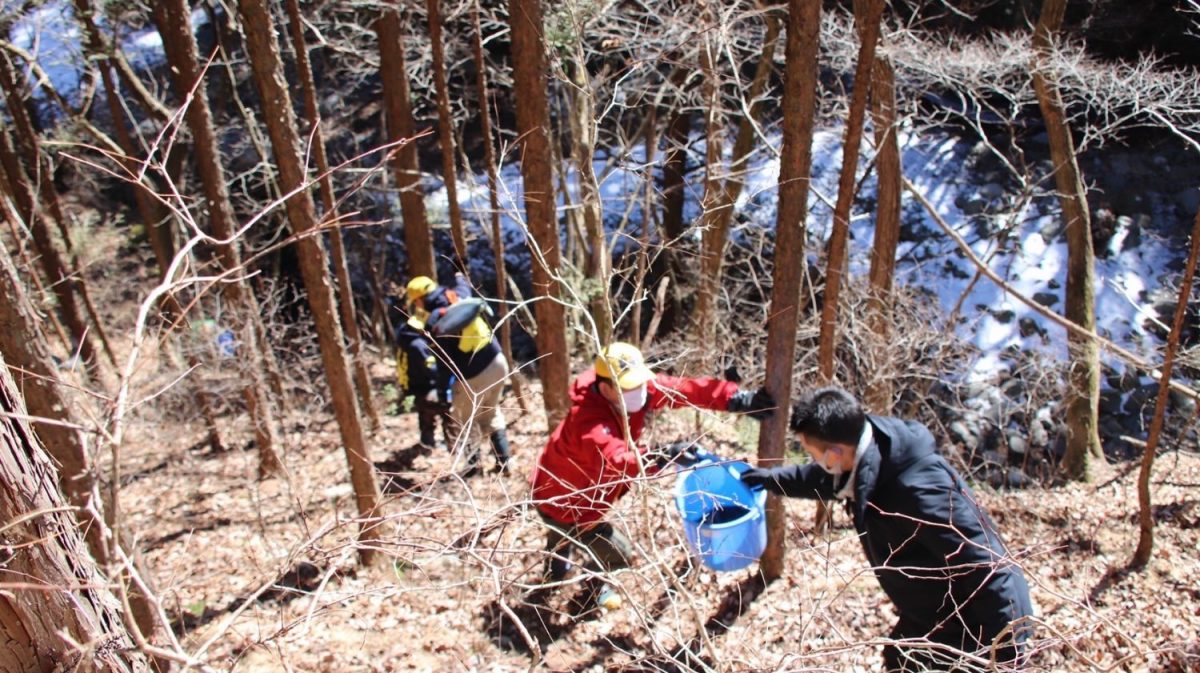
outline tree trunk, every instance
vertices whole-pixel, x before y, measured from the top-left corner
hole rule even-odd
[[[125,155],[121,160],[127,175],[137,175],[139,168],[134,157],[138,151],[126,124],[127,115],[122,105],[108,45],[95,21],[95,9],[90,0],[74,0],[77,20],[83,25],[90,58],[95,60],[105,91],[106,101],[119,146]],[[145,184],[135,183],[132,187],[136,206],[142,220],[157,261],[162,270],[168,268],[175,254],[170,229],[166,224],[167,211],[156,199],[151,190]]]
[[[1081,178],[1064,106],[1049,59],[1053,40],[1061,25],[1067,0],[1045,0],[1034,36],[1035,61],[1032,65],[1034,86],[1046,126],[1055,173],[1055,182],[1063,212],[1068,250],[1067,278],[1065,296],[1066,318],[1088,331],[1095,331],[1095,303],[1094,252],[1086,190]],[[1094,340],[1068,332],[1069,372],[1064,398],[1068,435],[1063,467],[1069,479],[1091,482],[1105,463],[1098,432],[1099,385],[1100,381],[1099,347]]]
[[[33,121],[26,107],[27,97],[23,85],[19,83],[7,52],[0,52],[0,85],[4,91],[16,141],[15,145],[23,159],[27,177],[32,181],[32,186],[57,227],[66,253],[70,260],[70,267],[64,266],[63,270],[69,272],[61,278],[69,287],[69,291],[78,297],[91,319],[91,324],[81,326],[91,330],[112,366],[117,367],[116,358],[82,275],[83,267],[73,246],[68,219],[62,205],[53,177],[53,168],[49,159],[41,150],[40,143]],[[77,333],[75,339],[80,340]]]
[[[723,192],[727,188],[722,159],[723,137],[723,119],[721,103],[721,86],[717,78],[716,60],[719,47],[714,42],[716,30],[714,25],[705,35],[705,43],[700,49],[700,63],[703,79],[703,95],[706,106],[706,169],[700,216],[697,226],[701,234],[700,270],[693,321],[695,353],[695,374],[700,375],[711,375],[715,368],[714,356],[718,350],[716,338],[717,332],[718,295],[728,233],[721,228],[722,219],[720,209],[727,206],[728,198]]]
[[[663,213],[662,226],[667,241],[672,241],[682,236],[684,232],[685,175],[687,148],[691,123],[691,113],[687,110],[678,110],[672,116],[667,128],[663,166]]]
[[[722,282],[724,257],[733,218],[734,206],[745,184],[746,163],[755,145],[755,134],[754,118],[762,106],[758,100],[764,90],[773,67],[773,58],[781,25],[775,17],[767,16],[762,52],[746,96],[746,113],[741,116],[731,156],[730,171],[713,193],[713,202],[705,207],[704,221],[702,269],[697,317],[700,321],[699,344],[716,344],[716,325],[719,319],[716,297]],[[720,166],[719,142],[716,157],[710,155],[709,162],[716,160]],[[706,182],[705,201],[709,203],[709,188]],[[713,348],[700,345],[701,351],[712,352]],[[708,373],[713,369],[709,365],[701,373]],[[711,122],[721,124],[720,120],[710,117]]]
[[[24,227],[24,219],[17,211],[15,204],[16,199],[11,193],[2,160],[0,162],[0,209],[9,228],[9,234],[16,249],[16,255],[38,297],[43,298],[49,295],[42,280],[36,271],[36,267],[25,245],[22,230],[18,227]],[[49,324],[59,342],[70,348],[71,340],[54,311],[43,312],[42,316]]]
[[[1138,481],[1139,517],[1139,541],[1130,565],[1135,568],[1144,568],[1149,564],[1153,547],[1154,522],[1150,490],[1150,479],[1154,460],[1162,430],[1166,408],[1170,395],[1170,384],[1175,357],[1179,347],[1180,337],[1184,327],[1200,250],[1200,211],[1198,211],[1193,226],[1190,251],[1184,275],[1181,284],[1176,309],[1163,360],[1154,412],[1140,467]]]
[[[509,15],[512,33],[512,50],[514,89],[522,93],[517,100],[517,119],[527,223],[533,255],[532,278],[536,304],[534,310],[538,325],[536,343],[540,359],[538,372],[543,385],[543,396],[549,426],[553,428],[568,410],[569,360],[567,349],[565,309],[558,301],[561,293],[558,280],[560,262],[559,237],[552,180],[551,151],[548,140],[549,115],[548,110],[541,0],[509,0]]]
[[[296,66],[304,101],[304,117],[309,126],[315,164],[319,178],[320,193],[325,212],[325,221],[333,225],[328,226],[334,273],[337,280],[338,305],[347,338],[355,382],[362,408],[366,413],[372,430],[380,428],[380,418],[373,401],[371,382],[362,351],[362,338],[357,321],[354,300],[336,208],[336,200],[322,133],[314,80],[309,62],[298,0],[286,0],[289,27],[296,57]]]
[[[571,132],[571,152],[579,177],[580,212],[582,216],[585,235],[583,242],[585,283],[582,294],[587,298],[591,315],[595,326],[600,348],[611,342],[613,334],[613,313],[609,298],[611,257],[603,224],[602,204],[594,168],[594,152],[596,140],[595,102],[582,43],[577,39],[574,55],[564,66],[570,79],[571,103],[568,113]]]
[[[153,16],[162,37],[176,95],[188,102],[185,116],[193,137],[196,166],[201,181],[213,236],[220,240],[215,246],[219,265],[223,272],[241,274],[243,265],[237,245],[238,228],[229,197],[204,80],[200,77],[195,40],[191,31],[190,14],[186,0],[163,0],[155,5]],[[234,321],[233,329],[239,338],[246,362],[247,382],[242,392],[251,420],[259,453],[259,475],[265,476],[281,472],[283,467],[276,449],[280,444],[274,415],[263,374],[264,369],[269,369],[269,345],[258,337],[265,332],[261,327],[261,311],[247,283],[237,280],[223,284],[223,292],[230,305]]]
[[[310,193],[302,189],[306,181],[294,115],[283,72],[278,45],[266,0],[241,0],[238,8],[244,22],[249,60],[261,101],[283,191],[294,194],[284,203],[292,231],[298,239],[296,243],[304,284],[316,326],[319,345],[336,417],[349,464],[360,522],[359,549],[360,560],[367,565],[373,561],[379,536],[380,501],[369,453],[360,423],[354,390],[346,363],[341,330],[328,277],[325,252],[314,232],[317,227],[314,205]]]
[[[119,96],[108,46],[94,19],[94,8],[89,0],[75,0],[77,19],[83,24],[91,57],[96,60],[106,95],[106,100],[119,145],[124,155],[120,160],[132,185],[136,207],[141,218],[160,270],[160,279],[165,278],[174,259],[175,251],[168,211],[156,198],[152,189],[145,184],[132,180],[141,171],[134,157],[138,151],[126,123],[126,113]],[[215,451],[224,451],[216,419],[212,397],[200,383],[195,385],[197,404],[208,430],[210,447]],[[163,299],[163,312],[172,319],[183,316],[183,310],[173,293]],[[190,353],[186,356],[188,367],[194,370],[201,366],[200,360]],[[150,181],[148,174],[144,179]]]
[[[675,287],[670,288],[665,308],[662,329],[668,332],[673,331],[682,321],[683,310],[681,291],[685,284],[688,262],[677,248],[675,242],[680,240],[685,231],[684,210],[686,191],[685,175],[687,150],[692,117],[691,110],[676,110],[672,115],[666,131],[662,173],[662,213],[661,230],[664,243],[668,243],[663,252],[665,272]]]
[[[382,11],[375,25],[379,43],[387,138],[388,143],[413,138],[415,125],[411,108],[409,86],[405,61],[402,28],[397,7],[388,7]],[[405,244],[410,276],[424,275],[437,279],[437,271],[432,242],[432,233],[427,219],[421,186],[416,143],[408,142],[395,149],[393,164],[403,219]]]
[[[783,132],[780,166],[776,248],[774,265],[764,384],[782,411],[790,409],[797,326],[801,309],[801,282],[805,272],[804,239],[812,155],[811,151],[816,105],[821,0],[789,0],[785,61],[787,65],[782,102]],[[767,509],[768,545],[759,564],[766,580],[781,578],[784,568],[786,513],[782,498],[770,496]],[[781,463],[788,441],[788,413],[777,413],[761,423],[757,462],[764,467]]]
[[[490,225],[496,277],[497,321],[499,327],[501,348],[511,368],[510,380],[514,393],[522,410],[527,411],[523,391],[523,378],[512,355],[510,322],[506,318],[508,313],[505,241],[501,225],[499,197],[499,183],[495,153],[492,136],[490,101],[483,50],[482,30],[479,15],[479,0],[475,0],[473,9],[474,29],[473,55],[476,67],[478,98],[480,102],[480,117],[488,184]]]
[[[896,111],[894,75],[890,60],[877,54],[872,72],[872,115],[876,145],[877,202],[874,240],[869,272],[870,292],[867,302],[867,326],[875,336],[872,377],[868,380],[864,398],[867,406],[873,413],[886,414],[891,412],[893,395],[892,380],[895,368],[891,361],[891,336],[894,271],[899,238],[901,181],[902,170],[896,130]]]
[[[53,291],[60,312],[74,343],[64,344],[71,353],[77,349],[89,375],[99,381],[98,356],[81,313],[70,281],[71,275],[61,257],[46,224],[44,214],[38,206],[37,197],[5,127],[0,121],[0,161],[7,184],[7,192],[13,196],[18,213],[30,232],[41,267]]]
[[[427,14],[432,51],[433,75],[437,101],[439,135],[442,154],[443,180],[446,187],[452,239],[459,268],[464,274],[468,274],[469,268],[466,262],[468,251],[465,236],[465,230],[458,201],[455,159],[456,155],[453,121],[446,78],[444,50],[442,39],[442,23],[439,0],[426,0]]]
[[[27,413],[16,386],[6,370],[4,355],[0,355],[0,521],[4,521],[5,558],[0,568],[0,630],[0,671],[19,673],[59,670],[81,670],[107,672],[150,671],[146,658],[134,648],[134,640],[123,626],[119,605],[89,554],[57,487],[56,471],[24,419]],[[84,645],[81,653],[72,642]]]
[[[826,260],[826,272],[818,351],[820,377],[827,384],[835,379],[835,355],[837,343],[837,326],[841,279],[846,267],[847,247],[851,209],[855,190],[858,159],[865,120],[868,96],[881,16],[884,4],[883,0],[867,0],[857,5],[864,12],[859,22],[862,27],[860,47],[843,149],[838,195],[833,215],[833,225]]]

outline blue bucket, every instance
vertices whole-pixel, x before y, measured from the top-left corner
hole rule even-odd
[[[676,506],[683,520],[686,538],[690,547],[704,565],[718,571],[732,571],[744,568],[758,560],[766,546],[765,490],[750,490],[737,476],[751,466],[740,461],[718,463],[711,460],[700,461],[694,469],[681,471],[676,479],[675,492]]]

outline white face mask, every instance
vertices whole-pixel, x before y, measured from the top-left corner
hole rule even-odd
[[[645,384],[636,389],[623,392],[622,395],[626,411],[631,414],[640,411],[646,404],[648,397],[648,389]]]

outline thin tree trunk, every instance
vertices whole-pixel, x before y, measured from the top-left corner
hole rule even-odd
[[[0,85],[4,89],[7,106],[12,122],[17,147],[23,157],[26,173],[42,203],[55,223],[70,261],[64,280],[78,297],[91,319],[90,328],[112,367],[117,368],[116,358],[99,315],[82,274],[83,268],[74,247],[67,217],[53,179],[53,168],[48,156],[42,152],[39,139],[32,118],[27,109],[27,95],[15,74],[14,67],[6,51],[0,54]]]
[[[779,198],[776,228],[777,232],[764,384],[781,410],[790,410],[797,327],[802,306],[801,284],[805,271],[804,240],[812,156],[811,151],[816,105],[821,0],[789,0],[785,60],[787,64],[782,102],[783,138],[780,161]],[[768,581],[781,577],[784,569],[786,510],[781,497],[770,496],[767,508],[768,545],[760,561],[761,572]],[[758,463],[763,466],[777,465],[782,461],[788,441],[788,413],[777,413],[761,423],[758,448]]]
[[[190,26],[190,12],[185,0],[163,0],[155,5],[153,15],[162,36],[176,94],[187,102],[186,119],[194,141],[196,167],[201,181],[213,236],[221,241],[216,246],[217,260],[222,270],[228,273],[240,273],[243,265],[235,238],[237,227],[227,188],[204,81],[200,76],[195,42]],[[267,366],[269,345],[261,339],[261,311],[247,283],[237,280],[223,284],[223,292],[232,308],[234,331],[240,340],[246,363],[247,380],[242,392],[252,424],[259,453],[259,474],[264,477],[282,472],[282,465],[277,451],[280,444],[274,415],[263,374]]]
[[[3,200],[2,209],[6,221],[9,226],[9,233],[13,242],[17,249],[17,254],[29,280],[40,299],[49,296],[44,284],[40,277],[24,243],[24,235],[17,226],[25,220],[16,210],[15,199],[11,194],[2,161],[0,164],[0,196]],[[42,315],[50,323],[55,335],[67,349],[71,350],[71,340],[61,322],[54,311],[43,311]]]
[[[158,201],[149,187],[134,178],[141,172],[138,163],[133,157],[137,154],[137,148],[125,122],[126,114],[120,100],[107,45],[94,19],[94,8],[89,0],[75,0],[76,16],[84,27],[89,50],[96,60],[106,95],[106,100],[119,145],[124,155],[120,160],[131,184],[137,209],[142,221],[160,270],[160,280],[165,277],[174,259],[175,251],[166,208]],[[210,446],[215,452],[224,450],[217,423],[212,397],[200,383],[194,381],[196,401],[207,428]],[[163,311],[172,319],[182,316],[183,310],[173,293],[163,298]],[[199,359],[190,352],[186,356],[188,367],[196,371],[201,365]]]
[[[855,192],[857,168],[863,131],[875,52],[879,33],[879,26],[884,4],[883,0],[867,0],[859,5],[864,14],[859,22],[862,26],[861,40],[843,149],[838,195],[833,215],[833,225],[826,258],[826,271],[818,350],[820,378],[828,384],[835,379],[835,355],[838,337],[837,333],[841,280],[846,267],[847,247],[851,209]]]
[[[57,670],[82,670],[106,673],[150,671],[145,655],[134,649],[134,639],[125,628],[119,605],[96,567],[59,492],[54,467],[24,419],[28,412],[0,354],[0,521],[5,521],[5,561],[0,566],[0,586],[7,587],[0,594],[0,670],[20,673]],[[75,644],[94,645],[81,652]]]
[[[1189,257],[1179,292],[1179,297],[1163,360],[1154,412],[1139,470],[1138,485],[1139,515],[1139,541],[1130,564],[1133,568],[1145,568],[1149,563],[1153,548],[1154,522],[1150,490],[1150,481],[1153,465],[1163,426],[1167,403],[1170,396],[1170,384],[1174,363],[1191,298],[1198,257],[1200,257],[1200,210],[1194,220]]]
[[[398,2],[396,6],[384,8],[374,25],[379,43],[387,137],[389,143],[412,138],[414,134],[414,125],[405,60],[402,27],[399,16]],[[410,276],[423,275],[437,279],[437,272],[432,241],[432,231],[428,223],[421,187],[416,143],[409,142],[395,150],[393,164],[403,219],[405,244]]]
[[[533,287],[536,300],[534,310],[538,326],[536,342],[540,358],[539,373],[543,386],[543,396],[549,426],[554,427],[568,411],[569,359],[567,349],[565,309],[557,302],[561,294],[558,280],[560,261],[559,238],[552,180],[551,151],[548,141],[549,120],[541,0],[509,0],[509,18],[512,30],[512,50],[514,90],[522,92],[517,101],[517,120],[520,143],[527,225],[531,234]]]
[[[687,150],[691,125],[692,113],[688,110],[677,110],[672,115],[666,131],[663,165],[662,194],[663,199],[661,228],[664,244],[680,240],[684,233],[684,209],[686,193],[685,175]],[[686,261],[673,244],[664,249],[664,259],[667,276],[674,280],[674,287],[670,288],[668,302],[665,310],[666,318],[663,328],[667,331],[672,331],[682,313],[681,291],[684,284],[682,280],[686,277]]]
[[[748,112],[741,117],[733,147],[729,174],[714,190],[711,196],[706,182],[705,202],[712,204],[705,206],[702,267],[699,298],[696,314],[700,322],[699,344],[715,344],[718,319],[717,294],[722,282],[724,259],[733,218],[734,206],[745,184],[746,163],[754,148],[756,135],[754,118],[763,106],[758,100],[765,88],[773,67],[773,59],[781,24],[775,17],[767,16],[762,51],[746,97]],[[720,143],[715,143],[716,156],[709,155],[710,166],[720,164]],[[713,348],[701,347],[701,351],[712,352]],[[720,120],[710,117],[711,122],[721,124]],[[710,366],[701,371],[706,373],[712,370]],[[710,62],[707,71],[712,71],[713,66]]]
[[[722,193],[726,201],[718,209],[718,216],[723,219],[720,225],[728,234],[733,214],[733,206],[744,188],[745,182],[744,175],[749,172],[747,161],[754,148],[757,135],[755,128],[755,121],[764,106],[761,99],[773,69],[773,61],[781,28],[781,21],[775,16],[769,15],[764,18],[766,26],[760,57],[752,80],[745,97],[747,114],[741,115],[731,157],[731,170]]]
[[[638,344],[642,342],[643,301],[642,297],[648,294],[645,287],[650,269],[650,233],[655,219],[653,205],[655,189],[653,168],[657,151],[658,135],[657,103],[649,106],[642,133],[646,168],[643,184],[643,201],[642,208],[643,218],[640,235],[640,244],[637,256],[636,274],[634,288],[634,300],[630,320],[630,343]]]
[[[698,227],[701,233],[700,270],[693,323],[696,374],[707,375],[714,372],[717,347],[717,308],[721,274],[726,246],[727,232],[720,228],[722,220],[719,208],[729,207],[725,193],[727,182],[722,166],[723,126],[721,103],[721,86],[717,79],[716,59],[718,48],[714,41],[714,27],[705,33],[705,43],[700,49],[700,62],[703,79],[703,96],[706,103],[706,172]]]
[[[867,302],[867,326],[875,336],[873,376],[868,381],[864,398],[869,409],[874,413],[887,414],[891,412],[893,394],[892,383],[895,367],[891,360],[891,334],[894,278],[896,254],[899,239],[901,182],[902,168],[897,136],[897,127],[894,74],[889,60],[877,54],[872,72],[872,115],[876,148],[877,199],[874,241],[869,271],[870,293]]]
[[[468,253],[464,226],[458,201],[455,160],[456,150],[452,115],[446,78],[444,48],[442,37],[442,23],[439,0],[426,0],[427,14],[432,50],[433,75],[437,101],[439,134],[442,153],[443,179],[447,191],[448,209],[453,243],[459,268],[464,274],[468,274],[469,268],[466,262]]]
[[[590,283],[584,287],[601,348],[609,343],[613,334],[613,314],[609,298],[609,291],[611,259],[603,225],[602,205],[594,165],[594,151],[596,140],[596,123],[594,117],[594,96],[581,41],[576,40],[574,57],[565,66],[569,78],[571,105],[567,113],[571,130],[571,152],[579,177],[580,210],[585,236],[581,246],[584,254],[584,276]]]
[[[0,122],[0,158],[8,193],[13,196],[18,213],[30,231],[40,264],[57,300],[59,310],[74,342],[65,344],[69,352],[77,349],[87,371],[92,378],[98,381],[100,376],[98,356],[89,334],[87,326],[80,312],[70,280],[70,275],[46,225],[45,218],[38,205],[36,194],[11,142],[6,128]]]
[[[372,431],[380,427],[380,418],[374,403],[370,379],[362,351],[362,337],[358,326],[352,288],[346,261],[341,229],[337,224],[336,198],[322,134],[314,80],[308,58],[298,0],[286,0],[286,7],[296,60],[297,72],[304,100],[304,117],[309,126],[314,159],[319,179],[320,192],[327,222],[336,223],[328,229],[333,265],[337,281],[338,305],[347,338],[355,382],[362,408],[366,413]]]
[[[352,382],[346,363],[341,329],[328,277],[325,253],[318,238],[312,235],[317,228],[315,209],[310,193],[302,189],[306,181],[293,109],[285,80],[277,42],[267,0],[241,0],[238,8],[244,22],[249,60],[261,101],[283,189],[293,195],[284,203],[292,231],[298,238],[296,243],[303,279],[316,327],[319,345],[336,417],[348,459],[360,522],[359,557],[364,564],[372,563],[380,538],[379,519],[381,504],[368,449],[361,425]]]
[[[507,362],[512,366],[510,382],[521,409],[527,411],[523,392],[524,380],[512,355],[510,321],[506,319],[508,314],[505,242],[501,225],[501,214],[499,200],[499,183],[491,123],[491,111],[483,49],[482,29],[479,17],[479,0],[475,0],[473,11],[474,29],[473,55],[475,59],[478,96],[480,103],[480,118],[488,185],[490,225],[496,277],[497,319],[499,326],[501,347]]]
[[[126,114],[120,100],[111,57],[106,42],[95,21],[95,10],[90,0],[74,0],[77,20],[82,24],[91,58],[95,60],[105,91],[106,101],[118,143],[124,155],[121,161],[128,176],[136,176],[139,172],[138,163],[133,157],[137,155],[138,151],[126,123]],[[142,183],[130,180],[137,209],[142,219],[156,259],[161,269],[168,268],[174,256],[174,247],[169,228],[163,223],[168,214],[148,187]]]
[[[684,231],[683,210],[685,198],[685,166],[686,150],[692,115],[687,111],[677,111],[672,117],[667,129],[663,166],[663,196],[664,200],[662,226],[668,240],[674,240],[682,236]]]
[[[1061,26],[1067,0],[1045,0],[1034,35],[1035,61],[1032,65],[1033,82],[1048,134],[1056,186],[1063,212],[1068,251],[1065,312],[1067,318],[1085,330],[1095,331],[1095,300],[1094,253],[1089,210],[1061,95],[1050,62],[1052,42]],[[1067,386],[1064,397],[1068,435],[1063,467],[1068,479],[1092,481],[1105,462],[1098,431],[1098,416],[1100,372],[1098,343],[1068,332],[1069,370]]]

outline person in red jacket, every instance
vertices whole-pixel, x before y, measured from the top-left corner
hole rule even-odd
[[[629,489],[631,480],[642,474],[644,468],[655,471],[653,455],[648,460],[646,448],[638,446],[648,412],[664,408],[694,407],[745,414],[759,420],[771,415],[775,402],[765,390],[741,391],[736,383],[714,378],[681,378],[654,373],[645,363],[642,353],[629,343],[615,342],[604,348],[596,358],[593,367],[576,378],[570,390],[572,405],[539,456],[532,478],[533,496],[538,513],[548,527],[546,580],[561,581],[570,569],[570,553],[576,546],[585,552],[590,567],[608,572],[629,566],[632,553],[628,539],[604,519],[608,511]],[[682,448],[677,443],[675,451],[657,456],[670,458]]]

